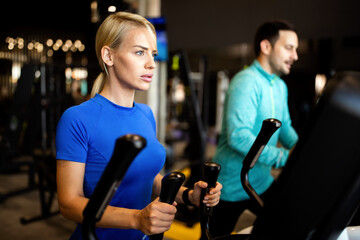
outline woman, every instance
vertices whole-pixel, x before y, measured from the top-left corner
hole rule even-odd
[[[162,177],[159,173],[165,161],[165,149],[156,138],[155,120],[151,110],[147,105],[135,103],[134,98],[135,90],[147,91],[152,80],[155,64],[154,58],[157,53],[155,28],[146,19],[138,15],[124,12],[119,12],[108,16],[100,26],[96,35],[96,52],[99,63],[104,72],[99,75],[94,84],[91,94],[92,98],[80,105],[67,109],[59,121],[56,138],[57,160],[57,188],[60,210],[64,217],[82,223],[82,213],[103,171],[111,157],[116,139],[128,133],[138,134],[146,139],[147,145],[136,157],[127,171],[118,190],[97,225],[96,233],[99,239],[145,239],[146,235],[150,235],[167,231],[175,217],[176,209],[176,203],[186,203],[200,206],[200,190],[208,185],[204,182],[200,181],[194,184],[194,189],[189,191],[183,185],[176,196],[175,203],[171,205],[159,202],[159,197]],[[222,186],[218,183],[205,198],[204,203],[210,206],[214,206],[218,203]],[[79,224],[70,239],[81,239],[81,228]],[[158,198],[151,202],[152,195]]]

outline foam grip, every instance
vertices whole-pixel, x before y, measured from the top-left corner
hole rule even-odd
[[[161,183],[160,202],[171,204],[175,201],[176,196],[180,188],[185,180],[185,176],[183,173],[179,172],[171,172],[163,177]],[[156,234],[149,236],[149,240],[162,240],[163,238],[163,233],[159,233],[161,234]]]
[[[171,172],[163,177],[161,184],[160,201],[165,203],[172,204],[175,200],[177,194],[185,179],[185,177],[183,173],[179,172]]]
[[[218,176],[221,169],[221,166],[218,164],[213,162],[209,162],[204,164],[203,173],[203,181],[208,183],[208,185],[206,189],[202,189],[201,194],[201,204],[202,214],[206,216],[211,216],[212,214],[212,207],[207,207],[204,203],[203,205],[202,201],[207,193],[208,194],[211,188],[214,188],[216,185]]]

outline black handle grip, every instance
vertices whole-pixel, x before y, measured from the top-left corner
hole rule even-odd
[[[209,162],[204,164],[203,173],[203,181],[208,183],[208,185],[206,189],[202,189],[201,194],[201,198],[200,207],[203,215],[206,216],[211,216],[212,214],[212,207],[208,207],[204,204],[202,202],[206,194],[209,193],[210,189],[215,187],[219,173],[222,167],[218,164],[213,162]]]
[[[221,166],[218,164],[213,162],[209,162],[204,164],[203,171],[203,181],[208,183],[208,185],[206,189],[201,189],[200,204],[200,219],[201,231],[201,235],[200,240],[207,239],[212,239],[209,230],[209,219],[212,215],[213,211],[213,207],[207,207],[204,203],[203,205],[203,200],[207,193],[209,193],[210,189],[215,187],[216,185],[218,176],[221,169]]]
[[[133,160],[137,155],[146,145],[146,140],[139,135],[127,134],[117,139],[114,148],[113,154],[100,179],[95,188],[93,193],[86,206],[83,212],[82,232],[84,240],[93,240],[98,239],[95,233],[95,223],[100,220],[106,207],[111,200],[128,168]]]
[[[177,194],[179,190],[185,179],[185,177],[183,173],[179,172],[172,172],[163,177],[162,182],[160,196],[160,201],[165,203],[172,204],[175,200]]]
[[[263,202],[261,199],[252,187],[249,182],[248,175],[249,170],[254,166],[260,155],[268,142],[275,131],[281,127],[281,121],[276,119],[272,118],[271,119],[267,119],[263,121],[262,127],[251,148],[250,149],[243,162],[243,166],[241,170],[241,182],[245,190],[251,199],[257,203],[259,208],[263,208]]]
[[[165,203],[172,204],[175,200],[177,194],[179,190],[185,179],[185,175],[183,173],[179,172],[171,172],[163,177],[161,184],[160,201]],[[162,240],[163,238],[163,233],[158,233],[160,234],[156,234],[149,236],[149,240]]]

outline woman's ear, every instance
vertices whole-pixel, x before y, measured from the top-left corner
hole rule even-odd
[[[265,55],[269,55],[271,51],[272,47],[271,42],[270,44],[269,40],[265,39],[261,41],[260,44],[260,49],[261,53],[263,53]]]
[[[113,64],[112,56],[111,53],[111,49],[107,46],[103,46],[101,50],[101,56],[104,63],[108,66],[112,66]]]

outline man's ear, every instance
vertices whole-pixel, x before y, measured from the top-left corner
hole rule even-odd
[[[112,57],[111,50],[108,46],[103,46],[101,50],[101,56],[103,61],[107,66],[111,66],[113,65],[113,61]]]
[[[269,40],[265,39],[261,41],[260,44],[260,49],[261,53],[263,53],[265,55],[269,55],[271,51],[272,47],[271,42],[270,44]]]

